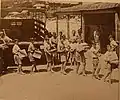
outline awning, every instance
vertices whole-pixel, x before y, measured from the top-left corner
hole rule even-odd
[[[96,2],[98,3],[94,3],[79,5],[75,6],[66,8],[62,8],[56,11],[56,13],[63,13],[76,12],[88,11],[92,11],[103,10],[112,9],[120,7],[120,3],[110,3]]]

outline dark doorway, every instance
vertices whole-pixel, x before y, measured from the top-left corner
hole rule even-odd
[[[85,41],[90,44],[91,44],[91,40],[92,36],[93,33],[97,26],[98,28],[99,26],[100,34],[100,38],[101,52],[104,53],[105,53],[106,49],[106,46],[109,42],[108,38],[109,34],[115,33],[115,17],[114,13],[107,13],[109,14],[105,13],[103,13],[97,14],[99,13],[96,13],[92,14],[86,14],[84,15],[85,27]]]

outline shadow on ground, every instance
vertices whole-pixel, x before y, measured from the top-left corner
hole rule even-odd
[[[115,79],[111,79],[111,83],[114,84],[115,83],[119,83],[119,80]]]

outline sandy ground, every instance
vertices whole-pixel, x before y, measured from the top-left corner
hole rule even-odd
[[[37,73],[30,75],[32,74],[19,75],[15,73],[11,73],[3,76],[0,78],[0,100],[118,100],[118,69],[114,70],[112,77],[113,80],[114,78],[114,83],[110,86],[109,84],[104,82],[101,80],[92,79],[91,76],[91,74],[89,74],[85,77],[86,76],[79,76],[74,73],[74,71],[69,72],[67,75],[62,75],[59,71],[52,74],[52,73],[45,72],[46,66],[47,65],[40,65],[36,67],[41,71]],[[91,71],[92,67],[91,64],[91,60],[90,57],[87,61],[86,71]],[[102,68],[101,73],[104,74],[104,69],[103,56],[101,59],[102,64]],[[26,67],[23,67],[24,70],[30,70],[30,66]],[[89,57],[89,53],[86,53],[87,57]],[[70,68],[70,66],[67,66],[67,68]],[[70,69],[74,69],[74,65],[73,67]],[[60,66],[55,66],[58,67]]]

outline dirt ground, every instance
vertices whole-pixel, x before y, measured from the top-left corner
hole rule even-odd
[[[0,77],[0,100],[118,100],[118,82],[119,78],[118,73],[118,69],[114,70],[112,77],[113,81],[113,84],[111,85],[102,81],[103,80],[92,79],[90,70],[91,71],[92,69],[91,60],[89,57],[89,53],[85,55],[90,59],[87,59],[87,63],[86,68],[88,75],[86,76],[80,76],[76,75],[73,69],[75,68],[73,65],[72,69],[70,66],[67,66],[67,70],[69,70],[69,73],[66,75],[62,75],[59,70],[60,70],[60,65],[56,66],[58,68],[54,68],[57,69],[55,73],[50,73],[46,72],[46,65],[38,65],[37,67],[39,70],[39,72],[32,74],[19,75],[15,73],[10,73]],[[101,74],[104,74],[104,68],[103,57],[101,57],[101,63],[102,65]],[[23,69],[28,71],[30,70],[30,66],[24,66]]]

